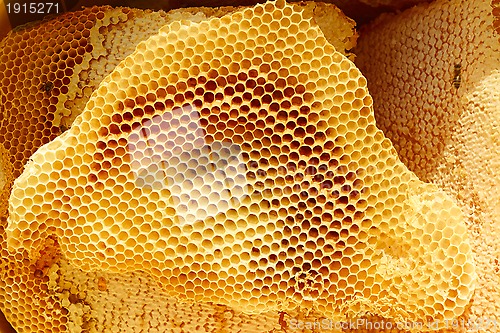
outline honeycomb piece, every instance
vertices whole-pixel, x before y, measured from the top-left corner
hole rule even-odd
[[[56,234],[63,253],[76,268],[116,273],[142,270],[152,274],[170,295],[227,305],[253,313],[307,307],[336,320],[369,312],[389,318],[418,320],[454,318],[462,313],[473,289],[474,269],[462,214],[454,202],[432,184],[424,184],[399,161],[389,140],[376,128],[365,80],[353,64],[329,44],[318,27],[297,8],[283,2],[269,3],[201,23],[175,22],[162,28],[159,34],[142,43],[101,84],[68,131],[33,154],[23,173],[15,182],[10,201],[8,244],[13,248],[26,248],[35,260],[46,239]]]
[[[375,100],[374,106],[377,123],[394,144],[403,162],[423,180],[435,183],[456,199],[465,215],[477,265],[478,285],[464,322],[489,320],[490,324],[482,325],[481,332],[497,332],[499,328],[491,323],[500,321],[500,263],[500,247],[496,238],[500,231],[500,144],[500,96],[498,88],[500,84],[500,54],[498,1],[485,1],[475,2],[438,0],[429,5],[418,6],[398,15],[385,16],[362,30],[359,46],[356,50],[358,65],[367,78],[370,91]]]
[[[5,236],[6,216],[2,213],[0,217],[0,243],[3,261],[0,278],[0,306],[18,331],[53,332],[80,332],[94,328],[99,332],[113,332],[115,327],[134,329],[147,325],[149,333],[161,326],[163,332],[176,330],[176,325],[196,328],[200,318],[216,318],[222,307],[211,304],[187,304],[177,305],[178,301],[161,293],[149,283],[144,283],[145,276],[141,277],[140,284],[128,293],[131,283],[137,280],[137,273],[112,277],[106,283],[109,290],[128,290],[123,293],[117,293],[113,299],[102,291],[99,298],[87,290],[102,290],[102,284],[87,273],[67,265],[64,258],[58,255],[58,244],[51,239],[50,243],[45,245],[42,256],[35,262],[30,262],[26,251],[7,253]],[[20,131],[20,137],[41,136],[44,130],[53,126],[45,119],[52,118],[61,110],[69,116],[63,116],[61,129],[69,127],[76,116],[82,111],[92,92],[120,61],[134,50],[137,43],[155,32],[167,22],[182,19],[202,20],[213,14],[196,15],[204,8],[180,10],[169,14],[123,8],[95,7],[31,25],[11,32],[0,48],[1,59],[15,59],[21,52],[31,52],[29,48],[20,49],[28,45],[40,50],[38,46],[42,41],[55,46],[55,50],[50,47],[44,51],[52,55],[57,51],[61,32],[53,28],[62,24],[62,31],[73,31],[82,23],[86,26],[93,24],[87,42],[91,41],[92,47],[82,56],[89,61],[74,67],[72,76],[66,78],[77,83],[71,87],[63,103],[59,103],[43,117],[31,120],[38,126],[25,128],[25,122],[18,121],[16,108],[6,109],[1,102],[0,132],[7,133],[11,125]],[[251,316],[235,312],[233,319],[204,326],[205,332],[218,332],[236,327],[243,332],[268,331],[278,324],[278,314]],[[319,22],[335,21],[339,37],[329,34],[340,50],[350,49],[355,38],[346,36],[344,32],[352,30],[354,24],[331,5],[324,5],[323,9],[328,10],[325,17],[318,9],[312,12],[320,14]],[[17,153],[9,159],[0,158],[0,175],[5,175],[4,170],[12,170],[12,164],[18,155],[16,174],[20,174],[24,162],[41,143],[36,141],[34,146],[16,147]],[[3,91],[12,91],[14,96],[21,96],[32,82],[26,81],[24,85],[16,85],[14,80],[4,80],[0,82]],[[37,67],[37,61],[46,55],[33,52],[26,64],[29,68],[42,69]],[[12,177],[8,176],[1,194],[6,199],[10,191]],[[173,309],[162,317],[158,315],[167,307]],[[152,299],[160,301],[154,307],[149,303]],[[151,319],[144,325],[144,317]],[[143,297],[134,297],[139,291]],[[8,77],[17,80],[17,76],[12,75]],[[341,21],[347,27],[342,29]],[[307,8],[317,8],[308,4]],[[346,41],[344,46],[338,41]],[[32,94],[25,98],[33,99]],[[120,307],[123,302],[128,306]]]

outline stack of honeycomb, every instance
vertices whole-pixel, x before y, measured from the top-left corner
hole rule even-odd
[[[452,199],[434,185],[423,183],[400,162],[390,142],[376,126],[365,79],[350,61],[335,50],[319,28],[299,8],[280,2],[261,5],[209,20],[192,17],[194,22],[172,22],[156,32],[142,12],[131,10],[93,9],[95,22],[88,29],[111,36],[108,45],[91,32],[81,55],[88,60],[60,81],[42,81],[41,90],[49,95],[46,110],[38,117],[46,126],[32,128],[26,122],[22,87],[12,83],[10,71],[2,81],[12,104],[1,107],[17,116],[2,119],[2,128],[20,130],[15,136],[24,147],[7,146],[2,164],[4,193],[10,191],[12,169],[16,178],[11,195],[7,230],[1,234],[5,266],[2,292],[9,296],[6,316],[21,330],[41,332],[175,331],[232,332],[286,331],[286,319],[317,321],[324,317],[338,321],[370,314],[398,321],[448,320],[463,314],[474,288],[474,268],[463,215]],[[132,35],[142,31],[136,42],[153,34],[117,67],[118,62],[133,51],[137,42],[123,51],[118,36],[126,36],[123,30]],[[38,134],[47,141],[34,155],[30,140]],[[32,88],[32,104],[46,99]],[[6,241],[16,252],[6,252]]]

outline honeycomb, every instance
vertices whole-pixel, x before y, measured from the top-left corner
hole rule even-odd
[[[356,63],[367,78],[370,92],[374,99],[375,116],[378,125],[391,140],[402,161],[423,180],[435,183],[457,201],[465,216],[477,265],[478,283],[464,322],[491,321],[480,328],[480,332],[498,332],[498,326],[490,323],[500,322],[500,247],[497,240],[500,229],[498,222],[500,218],[500,130],[500,97],[498,88],[500,84],[500,39],[498,1],[469,2],[465,1],[439,0],[429,5],[419,6],[398,15],[385,15],[361,32],[361,38],[356,52],[358,56]]]
[[[57,252],[57,243],[52,239],[45,246],[40,260],[31,263],[26,251],[7,253],[5,236],[6,216],[0,211],[0,246],[2,250],[0,276],[0,306],[14,327],[20,332],[80,332],[93,329],[98,332],[125,331],[141,327],[149,332],[160,331],[175,331],[179,324],[192,331],[199,330],[198,324],[200,319],[207,321],[204,326],[205,332],[218,332],[237,327],[246,331],[268,331],[278,326],[278,314],[270,313],[256,317],[243,314],[220,305],[192,303],[178,304],[178,300],[168,296],[140,273],[113,275],[98,275],[86,273],[67,264],[67,260]],[[55,119],[57,114],[67,114],[61,118],[60,127],[55,129],[57,135],[70,126],[75,117],[82,111],[92,92],[120,61],[134,50],[137,43],[153,34],[167,22],[184,19],[198,22],[219,14],[205,8],[178,10],[170,13],[142,11],[125,8],[95,7],[67,14],[13,31],[1,42],[0,57],[7,68],[17,67],[11,59],[21,62],[37,73],[46,70],[45,64],[58,59],[60,37],[64,36],[64,41],[74,38],[79,46],[81,36],[77,33],[70,35],[83,25],[91,28],[83,30],[91,47],[85,48],[83,65],[73,67],[72,75],[63,79],[76,84],[70,84],[68,93],[60,98],[66,102],[53,105],[36,121],[44,121],[28,129],[24,127],[26,114],[21,103],[16,103],[17,107],[7,108],[0,102],[0,133],[7,133],[12,126],[20,131],[16,138],[27,136],[42,137],[45,129],[55,127],[49,119]],[[356,37],[353,31],[354,22],[346,18],[334,5],[302,3],[300,5],[308,15],[316,15],[315,20],[324,28],[327,38],[343,53],[352,47]],[[13,156],[0,144],[0,180],[1,196],[5,202],[10,192],[13,171],[18,175],[24,168],[24,161],[42,144],[38,141],[24,147],[10,146]],[[36,95],[25,95],[30,100],[34,99],[40,88],[28,90],[24,88],[39,82],[27,79],[23,85],[18,84],[19,76],[11,71],[3,73],[0,91],[10,91],[15,98],[32,92]],[[237,9],[228,7],[224,11],[233,12]],[[221,322],[213,322],[211,318],[219,318]],[[103,290],[103,278],[108,289]],[[45,49],[36,47],[43,42]],[[1,201],[0,208],[8,209]],[[14,171],[12,164],[18,166]]]
[[[69,130],[36,151],[14,184],[10,200],[7,237],[10,248],[27,251],[32,261],[38,261],[43,250],[60,244],[62,254],[77,269],[114,274],[141,271],[149,273],[169,295],[199,302],[212,302],[255,314],[299,308],[312,308],[320,314],[336,320],[371,313],[389,318],[421,321],[454,318],[462,313],[472,293],[475,273],[463,215],[452,199],[434,185],[423,183],[400,162],[391,143],[376,126],[365,78],[348,59],[334,49],[311,19],[304,18],[301,9],[282,2],[269,3],[203,22],[172,22],[141,44],[103,80]]]

